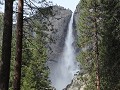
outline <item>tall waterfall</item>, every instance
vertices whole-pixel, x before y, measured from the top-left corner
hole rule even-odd
[[[67,36],[66,36],[64,49],[62,54],[59,58],[58,62],[54,67],[50,74],[50,76],[49,76],[52,83],[52,86],[56,88],[56,90],[63,90],[67,85],[71,83],[71,82],[74,77],[74,76],[79,70],[78,64],[75,58],[76,58],[75,53],[75,52],[73,44],[74,40],[73,31],[73,25],[72,27],[73,21],[73,16],[72,14],[71,20],[70,20],[67,32]]]

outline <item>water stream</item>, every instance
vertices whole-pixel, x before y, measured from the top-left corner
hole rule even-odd
[[[78,64],[76,60],[75,52],[73,44],[74,40],[73,29],[72,25],[73,23],[73,16],[72,14],[71,20],[70,20],[67,32],[67,36],[66,36],[64,49],[62,54],[59,58],[58,62],[54,67],[51,73],[50,74],[50,79],[52,83],[52,86],[56,88],[56,90],[63,90],[67,85],[71,83],[71,82],[74,77],[74,76],[79,70]]]

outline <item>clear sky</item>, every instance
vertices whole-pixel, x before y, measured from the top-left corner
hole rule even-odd
[[[54,4],[55,4],[65,7],[67,10],[68,8],[74,12],[75,9],[80,0],[46,0],[48,1],[52,1],[53,3]]]
[[[80,0],[46,0],[48,1],[52,1],[55,6],[56,4],[64,7],[67,9],[68,9],[68,8],[74,12],[75,9]],[[5,11],[3,9],[3,5],[0,5],[0,11],[4,12],[2,11]]]
[[[3,8],[4,6],[0,4],[0,12],[3,12],[5,10]]]

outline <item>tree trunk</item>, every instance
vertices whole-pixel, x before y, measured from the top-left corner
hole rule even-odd
[[[98,44],[98,35],[97,24],[97,20],[95,18],[95,30],[96,28],[95,37],[95,52],[96,56],[95,54],[96,58],[95,56],[96,60],[96,80],[97,90],[100,90],[100,83],[99,70],[99,57]]]
[[[94,24],[95,32],[94,36],[95,42],[95,53],[96,67],[96,86],[97,90],[100,90],[100,82],[99,69],[99,56],[98,43],[98,31],[97,18],[97,14],[96,16],[97,12],[97,5],[95,0],[95,5],[94,10],[95,14],[94,19]]]
[[[16,47],[16,51],[15,66],[15,70],[14,81],[13,90],[20,90],[20,86],[21,74],[21,69],[22,55],[22,44],[23,30],[23,0],[18,0],[18,9],[17,24],[17,38]]]
[[[13,0],[5,0],[5,9],[4,13],[5,11],[4,16],[4,25],[3,34],[2,49],[2,57],[0,63],[0,90],[8,90],[9,86],[9,82],[10,68],[11,51],[11,47],[12,35],[12,22],[13,8]]]

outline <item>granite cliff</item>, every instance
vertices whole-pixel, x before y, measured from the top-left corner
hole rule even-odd
[[[68,25],[72,14],[72,11],[64,8],[60,6],[52,6],[52,10],[50,11],[52,11],[52,15],[47,16],[47,19],[43,21],[47,23],[48,31],[45,33],[48,33],[50,37],[52,40],[53,41],[50,41],[47,45],[48,51],[47,49],[48,61],[48,66],[54,66],[54,62],[57,62],[58,57],[61,53],[63,49],[64,45],[65,39],[67,32]]]
[[[51,36],[54,42],[48,43],[48,53],[47,51],[48,59],[48,63],[47,63],[50,68],[50,69],[55,67],[53,66],[57,63],[58,57],[61,53],[63,49],[66,35],[67,33],[68,24],[70,20],[72,13],[70,10],[67,10],[62,7],[58,6],[53,6],[52,8],[52,12],[53,16],[52,17],[50,16],[49,15],[48,20],[51,22],[47,22],[52,24],[48,25],[48,27],[49,31],[48,31],[50,36]],[[73,20],[73,30],[74,28],[73,32],[75,37],[75,41],[74,44],[73,44],[76,50],[76,54],[80,52],[80,51],[79,47],[78,49],[76,44],[77,42],[77,34],[78,34],[80,33],[76,31],[78,31],[77,28],[77,23],[79,22],[79,18],[80,12],[79,6],[78,4],[74,13]],[[66,87],[65,90],[82,90],[81,86],[83,85],[84,87],[84,83],[79,80],[80,75],[79,77],[79,75],[77,76],[72,80],[71,84]]]
[[[58,58],[63,50],[65,39],[67,32],[68,25],[72,14],[72,11],[64,8],[60,6],[53,6],[49,7],[51,8],[52,15],[47,15],[47,18],[42,20],[42,22],[47,24],[47,26],[48,30],[44,32],[48,34],[52,41],[48,42],[47,45],[48,50],[47,51],[48,60],[47,65],[48,65],[50,69],[54,68],[54,66],[57,62]],[[79,21],[79,17],[80,13],[79,4],[76,8],[75,13],[74,11],[73,22],[73,28],[75,39],[74,45],[76,49],[76,54],[79,53],[80,49],[76,47],[77,38],[77,34],[79,34],[79,33],[77,29],[77,24]],[[80,75],[79,77],[79,75],[77,76],[72,80],[71,84],[66,87],[65,90],[82,90],[81,86],[84,86],[84,83],[79,80]]]

